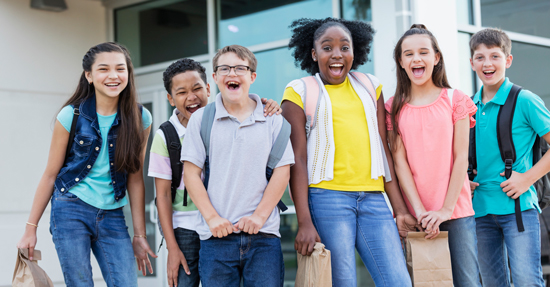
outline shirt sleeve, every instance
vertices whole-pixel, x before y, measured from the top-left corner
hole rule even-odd
[[[304,109],[304,108],[301,96],[295,91],[293,87],[289,86],[285,89],[282,101],[283,103],[286,99],[287,100],[294,103],[300,107],[300,108]]]
[[[292,145],[290,139],[289,139],[284,152],[280,160],[275,167],[276,168],[287,165],[292,165],[295,163],[293,149],[292,150]],[[273,123],[274,127],[273,128],[273,143],[274,143],[282,128],[283,121],[283,117],[281,115],[277,115],[275,119],[274,117]]]
[[[521,98],[522,106],[522,111],[527,119],[529,124],[536,133],[541,137],[547,134],[550,130],[550,113],[541,98],[537,95],[527,90],[522,90],[519,97]]]
[[[470,128],[475,127],[476,120],[472,117],[477,113],[477,108],[473,101],[463,92],[457,89],[453,92],[453,114],[452,112],[453,125],[458,121],[463,119],[469,117],[470,124]]]
[[[182,144],[181,161],[185,161],[190,162],[194,164],[198,167],[202,169],[204,165],[206,158],[206,154],[205,149],[200,133],[202,118],[204,112],[204,108],[202,108],[193,113],[188,123],[186,133]]]
[[[75,110],[70,105],[69,106],[65,106],[58,114],[56,118],[69,133],[70,131],[74,114],[73,110]]]
[[[393,101],[393,97],[392,97],[388,99],[385,104],[386,116],[386,124],[387,130],[393,130],[393,126],[391,120],[391,114],[390,116],[391,106]]]
[[[373,85],[373,87],[375,87],[376,92],[377,96],[377,100],[378,100],[382,92],[382,87],[383,87],[378,78],[371,74],[367,74],[369,73],[366,74],[371,81]]]
[[[153,139],[150,151],[150,156],[148,174],[149,177],[159,178],[168,180],[172,180],[172,172],[168,150],[165,141],[164,135],[162,130],[157,130]]]
[[[152,123],[152,114],[144,107],[143,106],[142,113],[142,122],[144,129],[147,129]]]

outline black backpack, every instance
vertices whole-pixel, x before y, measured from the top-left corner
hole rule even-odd
[[[172,172],[171,189],[171,194],[172,202],[174,202],[176,195],[177,189],[179,186],[181,181],[183,170],[183,164],[180,160],[182,146],[181,145],[180,139],[174,126],[169,120],[160,125],[159,129],[163,131],[166,141],[166,145],[168,150],[171,168]],[[183,198],[183,206],[188,206],[187,197],[187,191],[185,187]]]
[[[501,157],[505,165],[505,176],[508,180],[512,173],[512,166],[516,159],[516,152],[512,138],[512,125],[517,99],[522,87],[514,84],[509,93],[504,105],[500,108],[497,119],[497,136]],[[550,172],[535,182],[534,186],[537,192],[538,202],[541,209],[547,207],[550,200]],[[476,148],[475,139],[475,126],[470,131],[469,156],[468,176],[472,182],[476,175],[472,171],[477,168]],[[533,166],[537,163],[548,150],[549,146],[545,140],[537,135],[533,147]],[[519,232],[524,232],[520,204],[520,198],[515,199],[515,210],[517,226]]]

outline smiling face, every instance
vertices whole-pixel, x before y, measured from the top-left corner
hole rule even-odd
[[[354,54],[353,56],[352,41],[351,37],[342,27],[336,26],[331,26],[314,42],[314,49],[312,49],[312,56],[314,60],[318,62],[321,79],[327,84],[335,85],[344,82],[353,64]]]
[[[119,96],[121,92],[125,89],[128,83],[128,70],[126,60],[124,54],[117,52],[104,52],[96,55],[95,60],[91,68],[91,71],[86,71],[85,76],[89,83],[93,83],[95,90],[96,96],[115,98]]]
[[[435,52],[433,46],[431,39],[428,35],[415,34],[407,37],[403,40],[401,47],[402,52],[400,56],[400,65],[406,72],[410,80],[412,85],[422,86],[427,83],[432,83],[432,75],[434,68],[434,66],[438,64],[440,59],[440,54]]]
[[[222,75],[216,71],[213,73],[213,77],[217,85],[220,92],[225,100],[236,103],[248,98],[249,89],[251,84],[255,81],[256,73],[249,70],[243,75],[237,75],[235,68],[231,68],[228,75]],[[232,52],[228,52],[219,56],[217,62],[217,66],[227,65],[228,66],[249,66],[248,60],[239,58],[238,55]]]
[[[475,50],[471,59],[470,60],[472,68],[483,83],[484,87],[499,87],[505,81],[505,70],[511,66],[513,58],[512,55],[506,56],[500,47],[496,47],[488,48],[485,44],[480,44]]]
[[[180,111],[183,116],[183,125],[186,126],[188,121],[193,113],[200,108],[205,106],[208,102],[208,98],[210,95],[210,88],[208,84],[203,81],[199,73],[199,72],[193,70],[181,73],[174,76],[171,81],[171,93],[167,95],[169,101],[171,105],[176,107]]]

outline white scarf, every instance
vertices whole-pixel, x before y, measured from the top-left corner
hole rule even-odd
[[[334,177],[334,165],[335,149],[332,114],[332,107],[330,97],[327,92],[318,73],[315,75],[321,91],[317,113],[315,120],[315,128],[311,131],[307,141],[307,148],[308,154],[307,158],[308,176],[309,184],[317,184],[323,181],[331,181]],[[375,180],[382,176],[388,175],[386,181],[392,180],[389,177],[389,168],[384,163],[385,155],[378,130],[378,125],[375,102],[364,87],[354,77],[349,76],[350,83],[361,100],[363,104],[369,131],[371,162],[371,178]],[[302,97],[302,103],[305,103],[305,88],[303,82],[299,80],[294,80],[286,86],[291,87]],[[375,76],[368,75],[371,79]]]

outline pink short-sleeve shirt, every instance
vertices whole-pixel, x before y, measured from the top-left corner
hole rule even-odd
[[[452,107],[447,89],[443,89],[437,100],[428,105],[420,106],[414,106],[406,103],[401,110],[398,120],[401,138],[407,153],[407,159],[421,200],[427,211],[435,211],[442,208],[446,196],[453,166],[453,146],[454,124],[459,120],[470,117],[470,128],[476,124],[472,116],[478,110],[472,100],[461,91],[455,89],[452,98]],[[466,176],[456,205],[451,219],[461,218],[474,215],[468,178]],[[387,115],[386,119],[388,130],[393,130],[389,114],[393,100],[393,96],[385,104]],[[404,194],[403,196],[410,212],[414,215],[414,210]]]

